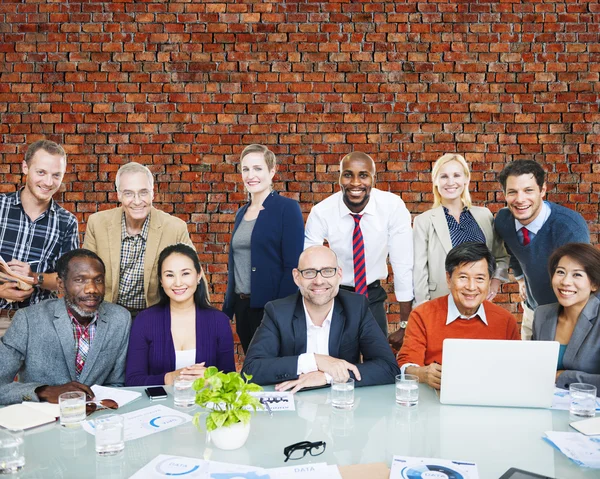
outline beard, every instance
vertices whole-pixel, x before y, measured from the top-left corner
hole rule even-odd
[[[89,319],[94,317],[98,310],[90,311],[86,311],[79,307],[69,298],[65,296],[65,302],[67,306],[71,311],[75,313],[81,318]],[[103,299],[101,299],[98,305],[102,303]]]

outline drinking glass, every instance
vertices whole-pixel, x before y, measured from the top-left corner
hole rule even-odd
[[[402,406],[409,407],[417,406],[419,397],[419,381],[417,375],[403,374],[397,375],[395,379],[396,387],[395,391],[396,403]]]
[[[595,417],[596,401],[596,394],[597,390],[595,386],[593,385],[582,383],[572,383],[569,387],[571,399],[570,408],[570,415],[578,417]]]
[[[121,452],[124,448],[124,420],[122,416],[114,414],[111,414],[102,416],[94,421],[95,431],[95,446],[96,452],[100,455],[113,455]]]
[[[23,430],[17,429],[13,429],[15,430],[0,428],[0,474],[11,474],[16,473],[22,469],[25,464],[24,445],[24,434]]]
[[[82,421],[84,421],[86,417],[86,394],[81,391],[71,391],[61,394],[59,397],[60,419],[60,425],[64,427],[78,427]]]
[[[354,379],[350,378],[345,381],[339,381],[333,380],[331,384],[331,393],[332,405],[334,408],[345,409],[349,409],[353,407],[354,403]]]
[[[192,387],[194,381],[185,378],[179,375],[175,380],[173,384],[174,396],[174,402],[175,406],[184,407],[192,407],[195,403],[195,399],[196,391]]]

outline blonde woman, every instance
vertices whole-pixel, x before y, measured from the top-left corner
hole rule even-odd
[[[414,256],[413,279],[416,305],[449,293],[446,278],[444,264],[447,253],[454,247],[465,242],[473,241],[485,243],[496,259],[496,270],[492,280],[488,300],[493,299],[499,289],[501,283],[508,280],[508,256],[501,240],[495,232],[493,225],[493,215],[487,208],[473,206],[469,192],[470,170],[464,157],[457,154],[445,154],[436,161],[432,170],[432,178],[434,201],[432,209],[417,216],[413,224]]]

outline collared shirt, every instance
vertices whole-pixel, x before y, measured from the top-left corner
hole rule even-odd
[[[413,299],[413,244],[410,214],[401,198],[392,193],[372,188],[369,201],[363,210],[360,225],[364,241],[367,277],[367,285],[379,279],[386,279],[388,274],[387,258],[389,252],[389,259],[394,275],[394,288],[397,301],[409,301]],[[354,287],[354,273],[352,239],[355,223],[351,212],[343,201],[343,192],[338,192],[322,201],[312,208],[306,224],[304,248],[323,244],[325,239],[337,255],[343,274],[341,285]]]
[[[459,223],[444,205],[443,209],[448,227],[452,244],[452,248],[466,242],[471,242],[486,243],[486,239],[484,234],[470,211],[465,207],[462,211],[459,218],[460,222]]]
[[[146,218],[140,233],[133,235],[128,235],[126,225],[125,214],[123,214],[122,220],[121,243],[120,271],[119,292],[117,303],[127,308],[134,309],[142,309],[146,308],[146,303],[144,291],[144,260],[149,227],[150,215]]]
[[[75,216],[51,200],[48,209],[33,221],[26,214],[21,202],[21,190],[14,193],[0,195],[0,254],[7,262],[13,259],[25,262],[30,264],[32,271],[42,273],[53,273],[58,259],[65,253],[79,247],[78,223]],[[0,309],[18,309],[55,296],[53,292],[35,286],[32,296],[20,303],[9,303],[4,299],[0,299]]]
[[[457,307],[453,298],[452,294],[448,294],[448,310],[446,322],[446,326],[458,319],[464,319],[469,320],[478,317],[487,326],[488,324],[484,307],[483,302],[479,306],[479,307],[473,315],[469,316],[462,315]]]
[[[318,370],[315,357],[315,354],[329,355],[329,336],[333,312],[333,304],[324,321],[321,326],[317,326],[313,323],[306,307],[305,301],[303,297],[302,301],[305,315],[307,332],[307,346],[306,353],[299,355],[297,373],[298,375],[311,372]]]
[[[523,235],[522,228],[526,227],[529,232],[530,240],[532,241],[536,235],[543,226],[549,217],[551,213],[551,208],[545,200],[542,205],[542,210],[534,220],[528,225],[524,225],[515,218],[515,228],[520,241],[523,245]]]
[[[83,326],[74,316],[68,307],[67,310],[68,314],[72,322],[73,333],[75,342],[76,360],[76,366],[75,364],[76,371],[80,372],[83,368],[92,343],[95,336],[97,326],[98,312],[96,312],[91,322],[87,326]],[[82,342],[87,340],[88,344],[87,351],[82,355]],[[79,373],[77,373],[77,377],[79,377]]]

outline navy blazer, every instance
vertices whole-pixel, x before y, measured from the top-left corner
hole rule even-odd
[[[263,203],[263,207],[258,216],[251,237],[251,289],[250,308],[263,308],[266,303],[272,300],[285,297],[297,291],[297,287],[293,281],[292,270],[297,267],[299,257],[303,250],[304,240],[304,223],[301,211],[297,201],[281,196],[273,190]],[[234,263],[232,248],[230,244],[228,266],[228,283],[223,310],[229,317],[233,319],[233,301],[235,290]],[[237,211],[232,236],[232,239],[250,204],[246,204]]]
[[[600,300],[597,296],[592,294],[580,315],[564,354],[563,361],[564,371],[558,378],[557,387],[568,389],[570,383],[581,382],[595,385],[600,393]],[[535,311],[532,340],[541,340],[554,341],[560,307],[559,303],[538,306]]]
[[[365,296],[340,289],[335,299],[329,337],[329,355],[356,365],[359,369],[362,380],[356,382],[356,386],[365,386],[394,383],[395,377],[400,371],[387,340],[368,307],[368,301]],[[244,363],[243,372],[253,375],[253,382],[263,385],[297,379],[298,356],[307,350],[307,335],[306,318],[300,292],[286,298],[270,302],[265,307],[264,317],[251,342]]]

